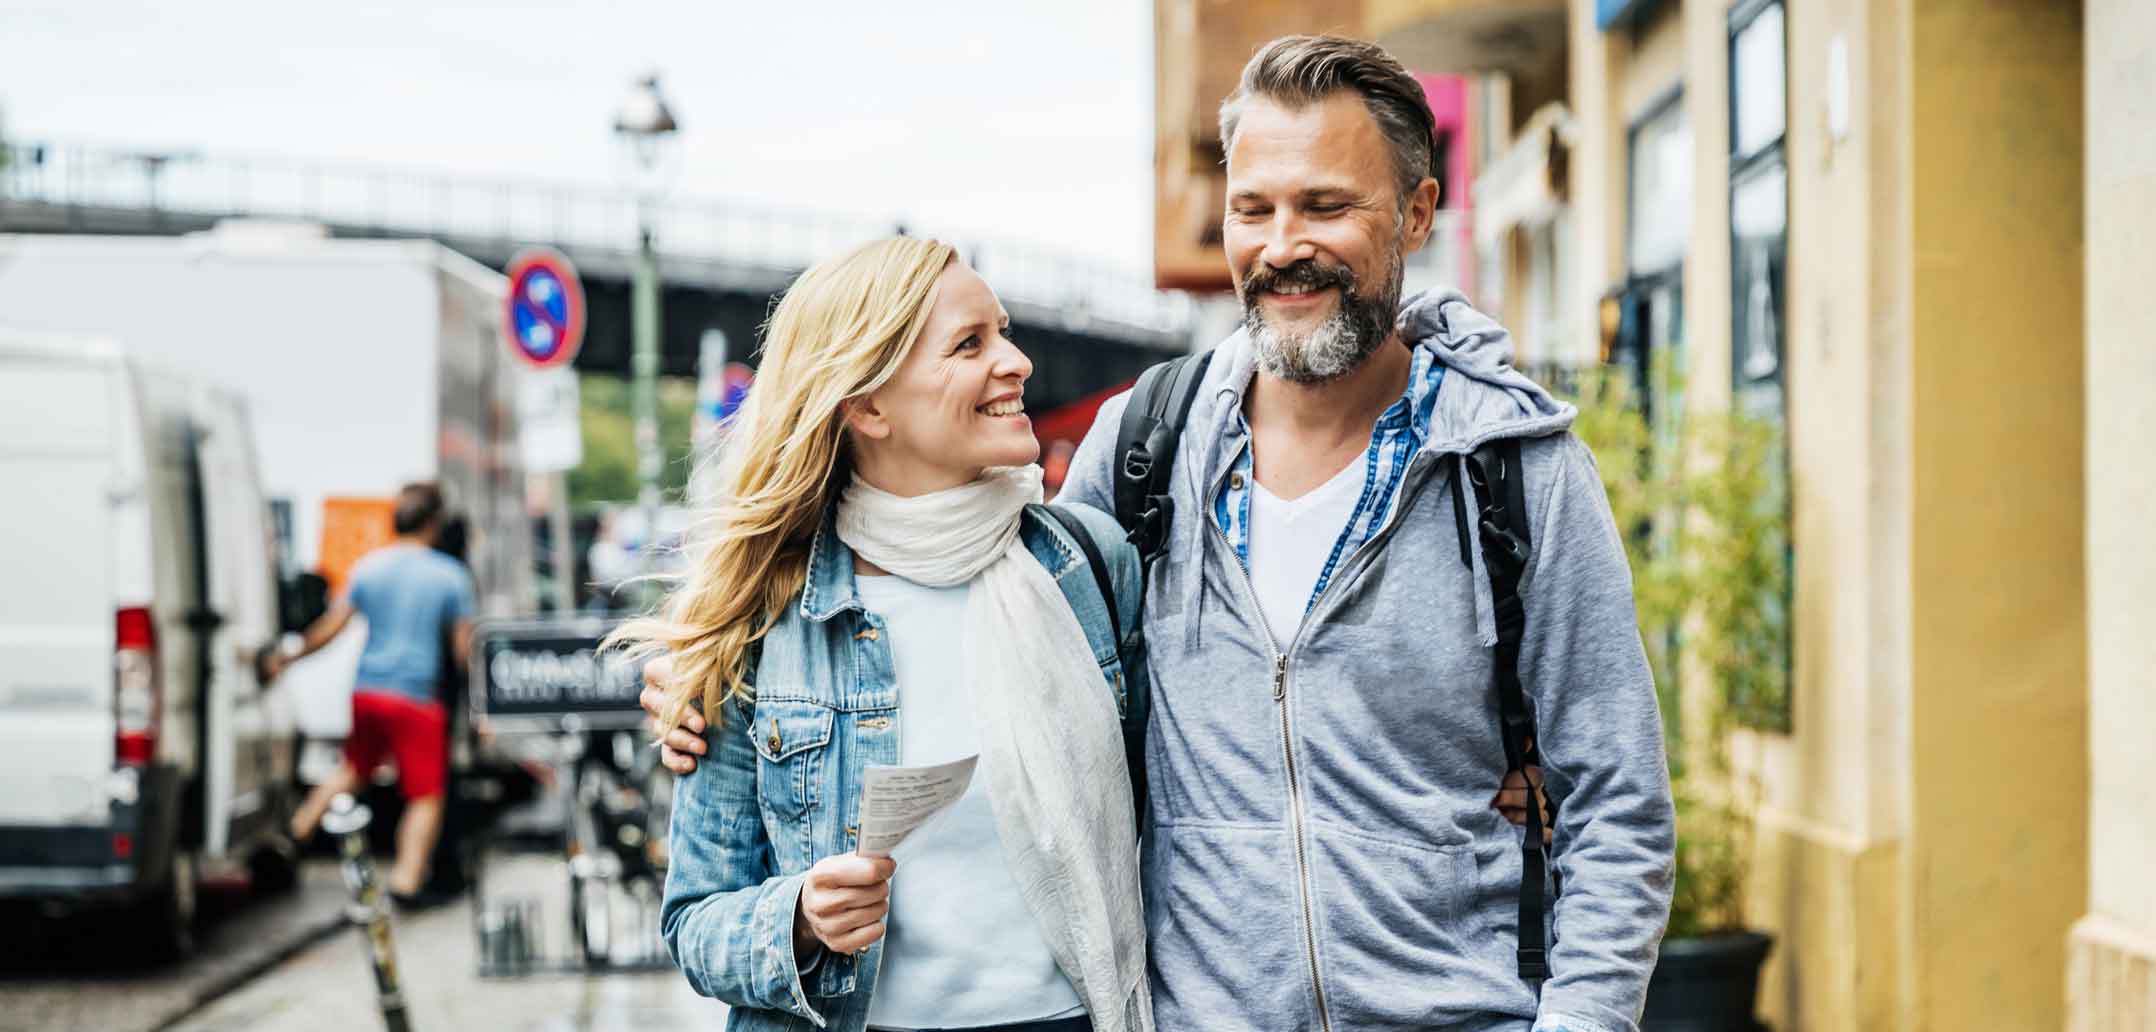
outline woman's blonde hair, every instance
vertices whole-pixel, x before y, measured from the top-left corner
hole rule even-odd
[[[718,470],[716,508],[699,522],[694,562],[657,614],[629,621],[607,638],[608,648],[625,646],[632,657],[669,653],[673,661],[660,722],[677,727],[695,704],[711,726],[719,726],[725,701],[754,697],[744,669],[751,647],[776,623],[804,586],[812,540],[848,463],[844,448],[844,402],[876,391],[896,373],[928,317],[938,277],[954,257],[953,247],[930,239],[895,238],[874,242],[809,269],[789,288],[767,324],[761,362],[747,399],[735,418]]]

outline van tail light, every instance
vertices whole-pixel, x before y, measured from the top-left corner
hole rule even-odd
[[[154,761],[161,721],[162,697],[154,619],[149,608],[131,607],[117,610],[114,661],[115,758],[121,765],[142,767]]]

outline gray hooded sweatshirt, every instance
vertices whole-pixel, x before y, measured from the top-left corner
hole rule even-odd
[[[1151,827],[1142,858],[1155,1010],[1161,1029],[1466,1030],[1634,1032],[1672,896],[1674,818],[1654,687],[1638,633],[1626,561],[1591,454],[1568,430],[1576,412],[1512,369],[1509,335],[1454,292],[1415,296],[1399,318],[1403,338],[1445,364],[1429,438],[1411,461],[1387,523],[1345,560],[1281,655],[1264,627],[1247,574],[1210,516],[1212,499],[1243,442],[1235,414],[1253,377],[1254,354],[1240,331],[1219,348],[1186,425],[1172,482],[1174,516],[1166,555],[1149,571],[1144,622],[1154,693],[1147,743]],[[1522,834],[1489,805],[1506,769],[1492,685],[1493,608],[1479,542],[1469,535],[1473,569],[1464,566],[1450,493],[1464,453],[1498,437],[1520,437],[1533,556],[1522,583],[1527,619],[1519,668],[1538,725],[1549,790],[1558,804],[1553,864],[1564,891],[1548,909],[1551,978],[1538,987],[1518,977],[1515,956]],[[1060,499],[1112,510],[1111,451],[1127,395],[1109,400],[1075,457]]]

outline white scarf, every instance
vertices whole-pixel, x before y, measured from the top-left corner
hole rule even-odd
[[[1118,716],[1083,630],[1057,584],[1018,537],[1024,506],[1042,500],[1041,469],[1028,466],[989,470],[970,484],[909,499],[891,494],[855,478],[841,495],[835,524],[838,535],[856,554],[887,572],[933,588],[971,583],[966,609],[965,668],[974,690],[987,784],[1003,853],[1052,954],[1102,1032],[1151,1032],[1152,1022],[1131,796]]]

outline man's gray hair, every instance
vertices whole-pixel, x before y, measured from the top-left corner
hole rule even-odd
[[[1404,208],[1420,180],[1433,175],[1434,119],[1421,86],[1397,59],[1375,44],[1339,36],[1301,35],[1278,38],[1263,46],[1244,68],[1237,89],[1222,103],[1219,114],[1223,149],[1231,149],[1240,117],[1249,99],[1259,97],[1291,109],[1303,108],[1344,90],[1359,94],[1389,144],[1395,172],[1398,203]]]

